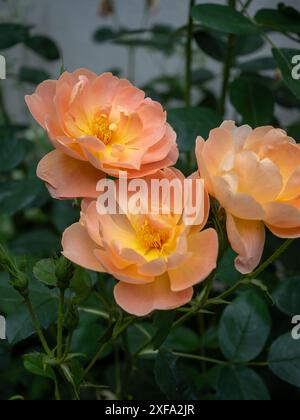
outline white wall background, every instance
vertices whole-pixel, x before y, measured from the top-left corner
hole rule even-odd
[[[1,8],[0,17],[2,21],[8,18],[33,24],[37,33],[48,35],[55,39],[62,50],[65,68],[69,70],[73,70],[79,67],[87,67],[99,73],[112,68],[122,68],[126,76],[128,64],[128,54],[124,48],[107,44],[100,45],[93,42],[92,36],[96,29],[103,25],[115,24],[112,18],[101,18],[97,12],[100,0],[8,0],[4,3],[0,0]],[[183,61],[181,55],[167,60],[162,54],[139,49],[137,56],[136,83],[141,85],[151,78],[164,72],[181,75],[183,70]],[[155,23],[166,23],[178,28],[187,22],[188,4],[190,0],[160,0],[160,8],[149,17],[148,25]],[[17,47],[5,54],[9,67],[14,68],[23,64],[45,68],[56,78],[59,72],[60,63],[50,64],[40,59],[33,53],[22,47]],[[144,5],[144,0],[116,0],[118,17],[123,26],[131,28],[140,28],[143,23]],[[0,83],[5,83],[5,92],[10,104],[10,111],[21,121],[29,117],[23,102],[23,94],[30,93],[30,86],[26,87],[20,94],[20,88],[16,89],[14,82],[8,80]],[[249,12],[254,13],[257,8],[266,7],[274,8],[277,2],[273,0],[255,0]],[[277,45],[290,46],[291,41],[281,38],[276,39]],[[221,70],[218,64],[212,61],[208,61],[207,65],[212,67],[217,73]],[[285,3],[299,8],[299,0],[285,0]],[[286,117],[292,120],[297,116],[289,112]],[[215,0],[212,2],[224,4],[224,0]],[[206,0],[198,0],[198,3],[209,2]]]

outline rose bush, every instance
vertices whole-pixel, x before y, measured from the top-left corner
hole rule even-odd
[[[99,1],[94,13],[101,25],[92,36],[100,54],[92,50],[94,67],[101,75],[84,68],[73,71],[60,70],[59,58],[68,69],[85,61],[88,68],[93,64],[80,54],[89,27],[83,19],[79,25],[71,18],[65,19],[64,2],[53,3],[57,20],[60,15],[67,30],[78,35],[75,57],[61,56],[68,46],[58,47],[53,39],[39,34],[25,18],[18,20],[14,1],[5,2],[0,23],[0,48],[7,60],[7,76],[11,83],[1,80],[0,93],[0,338],[0,382],[0,399],[53,400],[128,400],[128,408],[131,400],[195,400],[299,400],[300,379],[299,312],[300,305],[299,214],[300,181],[299,124],[300,91],[298,77],[299,10],[283,4],[259,10],[259,2],[229,0],[220,4],[186,1],[190,8],[179,26],[151,23],[176,4],[175,0],[143,1],[144,19],[139,26],[137,9],[122,1]],[[116,51],[117,69],[107,68],[105,42],[112,58]],[[36,68],[32,53],[54,64]],[[88,2],[76,2],[74,13],[88,12]],[[155,78],[143,83],[148,59]],[[133,10],[134,30],[125,20],[128,10]],[[16,52],[21,57],[30,50],[27,63],[16,60]],[[23,122],[19,104],[24,106],[28,118]],[[11,7],[11,22],[3,16]],[[282,46],[285,41],[287,49],[276,46],[279,36]],[[30,112],[38,124],[29,124]],[[200,184],[201,194],[193,200]],[[155,181],[163,183],[158,190]]]

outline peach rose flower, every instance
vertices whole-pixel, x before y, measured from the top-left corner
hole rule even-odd
[[[204,207],[204,219],[200,226],[185,226],[183,214],[175,214],[170,210],[170,214],[159,214],[137,215],[127,210],[123,214],[113,215],[98,215],[96,201],[87,200],[83,201],[81,220],[65,231],[62,242],[64,256],[77,264],[91,270],[108,273],[115,277],[120,282],[115,286],[114,293],[117,302],[126,312],[139,316],[144,316],[155,310],[170,310],[181,306],[189,302],[193,295],[193,286],[206,279],[216,266],[218,251],[218,238],[215,229],[202,230],[207,221],[209,210],[209,197],[205,192]],[[154,178],[163,179],[177,179],[184,180],[184,176],[178,171],[174,169],[167,169],[158,173]],[[149,177],[146,182],[151,182]]]
[[[175,164],[179,156],[175,133],[166,120],[166,114],[160,104],[145,97],[144,92],[133,86],[129,81],[115,77],[110,72],[98,76],[87,69],[80,69],[72,73],[64,72],[58,81],[52,80],[43,82],[32,96],[26,96],[26,102],[34,118],[46,130],[55,150],[48,154],[38,165],[38,176],[46,182],[52,195],[56,198],[97,197],[95,183],[106,174],[117,177],[120,171],[127,171],[128,178],[143,177]]]
[[[211,131],[209,138],[206,142],[200,137],[197,141],[196,151],[200,174],[205,180],[209,193],[216,198],[227,213],[227,227],[228,237],[233,249],[238,255],[236,262],[236,269],[245,274],[254,270],[261,260],[265,242],[265,225],[275,235],[281,238],[295,238],[300,237],[300,146],[281,129],[276,129],[270,126],[252,129],[247,125],[237,128],[234,122],[226,121],[218,128]]]

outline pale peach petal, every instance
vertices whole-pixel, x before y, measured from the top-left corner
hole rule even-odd
[[[260,148],[262,139],[266,134],[272,130],[273,130],[273,126],[266,126],[262,127],[259,127],[253,130],[248,137],[245,143],[244,147],[246,150],[250,150],[256,153],[258,153]]]
[[[269,158],[280,168],[281,174],[285,182],[287,182],[296,169],[300,166],[300,145],[296,145],[288,142],[275,148],[268,153]]]
[[[299,201],[297,202],[289,201],[291,202],[275,202],[265,203],[264,207],[266,214],[265,220],[267,224],[278,227],[283,228],[295,228],[300,226],[300,214]]]
[[[128,86],[117,90],[115,97],[113,99],[113,105],[119,107],[123,111],[130,112],[134,112],[142,103],[145,97],[145,93],[131,85]]]
[[[124,248],[120,242],[118,241],[112,241],[111,246],[112,250],[124,261],[126,261],[128,265],[132,265],[135,264],[138,266],[140,266],[146,263],[147,261],[143,255],[134,249],[130,248]]]
[[[230,214],[227,214],[227,228],[228,238],[233,249],[238,255],[235,261],[236,269],[243,274],[247,274],[253,271],[258,266],[262,256],[265,242],[265,231],[264,224],[259,221],[242,220],[234,217]]]
[[[290,143],[290,139],[285,131],[281,129],[276,129],[274,128],[265,134],[261,141],[259,150],[258,154],[262,159],[270,154],[272,151],[282,147],[285,143],[286,144]]]
[[[149,276],[155,276],[155,277],[163,275],[167,270],[167,265],[165,259],[162,257],[155,259],[140,266],[138,268],[139,273]]]
[[[165,124],[167,120],[167,116],[163,109],[162,105],[157,102],[153,101],[150,99],[146,99],[143,105],[141,105],[137,111],[139,116],[142,121],[144,129],[149,128],[155,128],[160,127]]]
[[[86,230],[80,223],[76,223],[69,228],[64,232],[62,240],[63,254],[64,256],[73,262],[87,269],[99,272],[105,272],[104,268],[96,257],[94,253],[97,246],[92,240],[89,236]]]
[[[97,206],[96,201],[92,201],[85,199],[82,203],[81,222],[86,228],[91,239],[99,246],[103,246],[102,239],[100,234],[100,230],[99,215],[97,210]]]
[[[148,284],[154,282],[155,277],[139,273],[137,267],[133,265],[129,266],[125,268],[120,268],[114,263],[113,256],[107,252],[106,252],[99,249],[94,252],[97,258],[105,269],[105,271],[115,277],[116,279],[131,285],[143,285]]]
[[[119,78],[115,77],[110,73],[104,73],[96,78],[90,85],[83,103],[87,110],[87,111],[92,113],[102,108],[102,109],[110,105],[116,92],[117,88],[119,84]]]
[[[137,178],[142,178],[157,173],[159,170],[175,165],[179,157],[179,153],[178,148],[176,144],[174,144],[170,152],[166,158],[161,161],[151,163],[141,166],[140,170],[130,169],[127,170],[128,179]],[[105,170],[109,175],[119,177],[120,170],[115,167],[111,167],[107,165],[105,168]]]
[[[238,186],[240,192],[245,192],[254,197],[257,201],[262,203],[274,200],[277,198],[283,186],[282,180],[279,169],[271,160],[267,158],[260,160],[256,154],[250,151],[242,151],[236,155],[235,164],[235,172],[238,176],[239,188]]]
[[[298,167],[292,174],[288,180],[285,187],[284,188],[280,195],[279,199],[282,200],[291,200],[300,197],[300,166],[298,166]]]
[[[120,214],[113,215],[107,214],[103,214],[99,219],[99,225],[101,236],[109,245],[112,241],[117,241],[119,245],[123,248],[132,248],[136,243],[136,234],[131,225],[126,215]]]
[[[207,229],[207,230],[191,235],[188,241],[188,250],[192,256],[175,270],[169,270],[169,274],[172,291],[181,291],[193,286],[205,280],[216,267],[218,252],[218,237],[216,231],[213,229]]]
[[[37,176],[46,182],[51,195],[55,198],[64,199],[68,199],[80,197],[83,198],[96,198],[100,194],[96,192],[96,187],[99,180],[105,177],[103,173],[95,169],[88,163],[73,159],[58,150],[55,150],[44,157],[39,164],[37,170]]]
[[[176,144],[176,140],[177,136],[174,130],[168,125],[167,128],[165,136],[158,142],[153,146],[149,148],[145,154],[144,155],[142,161],[143,164],[148,164],[154,161],[161,161],[167,157],[170,151],[174,144]]]
[[[235,122],[233,121],[224,121],[221,126],[221,128],[225,129],[231,133],[233,137],[234,143],[235,152],[242,150],[244,146],[247,139],[252,132],[253,131],[251,127],[247,125],[244,125],[240,127],[237,127]]]
[[[232,175],[228,175],[221,177],[213,177],[213,187],[215,192],[215,196],[223,207],[230,213],[241,219],[258,220],[263,220],[265,216],[264,210],[260,203],[257,202],[250,194],[239,192],[237,192],[237,180],[236,176]]]
[[[48,80],[39,85],[39,86],[34,94],[30,96],[30,95],[25,96],[25,101],[31,113],[37,122],[45,129],[46,125],[45,123],[47,118],[54,116],[55,112],[53,105],[53,97],[55,94],[57,81]]]
[[[193,293],[193,288],[178,292],[172,292],[170,288],[170,282],[167,275],[156,279],[154,283],[146,285],[131,285],[121,282],[117,284],[114,290],[114,294],[116,301],[126,312],[138,316],[145,316],[156,310],[171,310],[186,304],[192,299]]]
[[[233,138],[232,134],[228,131],[222,128],[216,128],[210,132],[209,138],[206,142],[203,147],[202,154],[205,161],[206,166],[212,174],[216,174],[223,169],[226,170],[233,165],[234,151],[234,145]]]
[[[202,137],[198,137],[196,141],[196,151],[195,151],[198,164],[199,172],[200,176],[205,180],[205,186],[208,191],[211,195],[214,195],[214,191],[212,181],[212,176],[209,171],[206,165],[206,162],[203,155],[204,145],[205,147],[205,142],[203,138]]]
[[[300,226],[293,228],[281,228],[273,226],[267,224],[268,229],[277,237],[286,239],[288,238],[295,239],[300,237]]]

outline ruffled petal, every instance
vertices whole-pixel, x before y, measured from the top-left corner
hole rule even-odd
[[[175,270],[169,270],[169,274],[172,291],[182,291],[197,284],[206,279],[209,275],[216,267],[218,255],[218,237],[216,231],[213,229],[207,229],[207,230],[191,235],[188,241],[188,250],[192,256]]]
[[[100,171],[94,168],[91,164],[71,158],[58,150],[54,150],[44,157],[40,162],[37,169],[37,176],[41,179],[46,182],[47,186],[52,197],[60,199],[87,198],[97,198],[99,194],[96,189],[98,181],[106,176]]]
[[[230,214],[227,214],[227,228],[228,238],[233,249],[238,255],[235,261],[236,269],[243,274],[247,274],[253,271],[259,264],[263,253],[265,241],[265,228],[263,223],[259,221],[242,220],[234,217]]]
[[[145,316],[156,310],[169,310],[177,308],[186,304],[192,299],[193,293],[193,288],[178,292],[171,291],[169,279],[167,275],[162,277],[158,277],[153,283],[146,285],[132,285],[121,282],[117,284],[114,290],[114,294],[117,304],[123,308],[128,313],[138,316]]]

